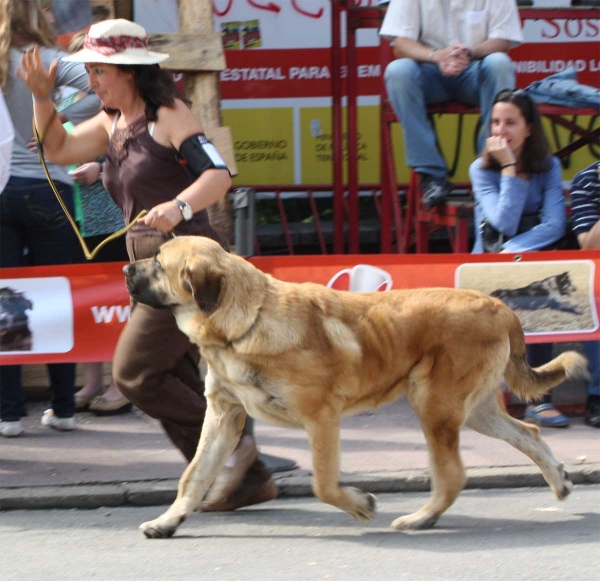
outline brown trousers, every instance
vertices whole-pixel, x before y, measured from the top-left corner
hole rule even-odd
[[[173,314],[167,309],[155,309],[143,304],[132,305],[131,316],[117,343],[113,365],[114,380],[124,396],[145,413],[159,420],[168,436],[189,462],[196,451],[206,410],[206,401],[204,395],[204,385],[199,372],[199,351],[178,328]],[[158,237],[127,238],[127,249],[131,261],[150,258],[167,238]],[[213,230],[209,229],[205,235],[221,242]]]

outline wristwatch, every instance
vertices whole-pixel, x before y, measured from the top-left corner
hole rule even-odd
[[[172,200],[178,205],[181,212],[182,216],[185,221],[190,221],[193,217],[193,212],[192,208],[189,204],[182,200],[176,198]]]

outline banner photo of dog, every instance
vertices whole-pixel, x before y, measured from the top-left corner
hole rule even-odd
[[[37,267],[5,268],[0,270],[0,365],[101,361],[112,361],[117,340],[130,316],[130,300],[126,289],[122,270],[124,263],[93,263]]]
[[[66,353],[74,348],[74,320],[72,295],[69,279],[65,277],[38,278],[1,279],[0,284],[0,350],[3,354],[36,353],[44,354],[51,353]]]
[[[527,335],[537,335],[571,333],[591,333],[598,329],[598,315],[593,291],[595,265],[593,261],[583,260],[579,261],[560,261],[497,263],[462,264],[456,271],[455,288],[476,290],[500,299],[517,314]]]

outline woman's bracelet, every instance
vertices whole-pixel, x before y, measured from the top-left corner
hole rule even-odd
[[[437,49],[432,49],[427,58],[427,62],[433,63],[434,62],[433,59],[434,53],[435,53]]]
[[[508,167],[515,166],[517,165],[516,162],[512,162],[514,163],[509,163],[501,166],[501,169],[504,169]]]

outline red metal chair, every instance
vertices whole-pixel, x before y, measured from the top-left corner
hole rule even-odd
[[[411,170],[410,180],[406,190],[406,204],[404,221],[402,217],[402,210],[398,197],[398,187],[395,169],[393,147],[391,133],[391,124],[398,121],[387,97],[384,86],[382,93],[381,122],[381,166],[382,196],[391,198],[395,228],[397,234],[396,247],[399,253],[408,252],[414,242],[416,253],[427,253],[429,249],[429,240],[432,234],[441,228],[446,228],[453,252],[469,252],[468,225],[473,211],[474,203],[468,196],[450,201],[443,205],[430,209],[425,209],[421,204],[421,193],[418,175],[415,171]],[[449,113],[461,115],[470,114],[479,114],[479,109],[455,101],[428,106],[428,115]],[[454,184],[459,189],[470,190],[470,184]],[[382,71],[386,68],[382,62]]]

